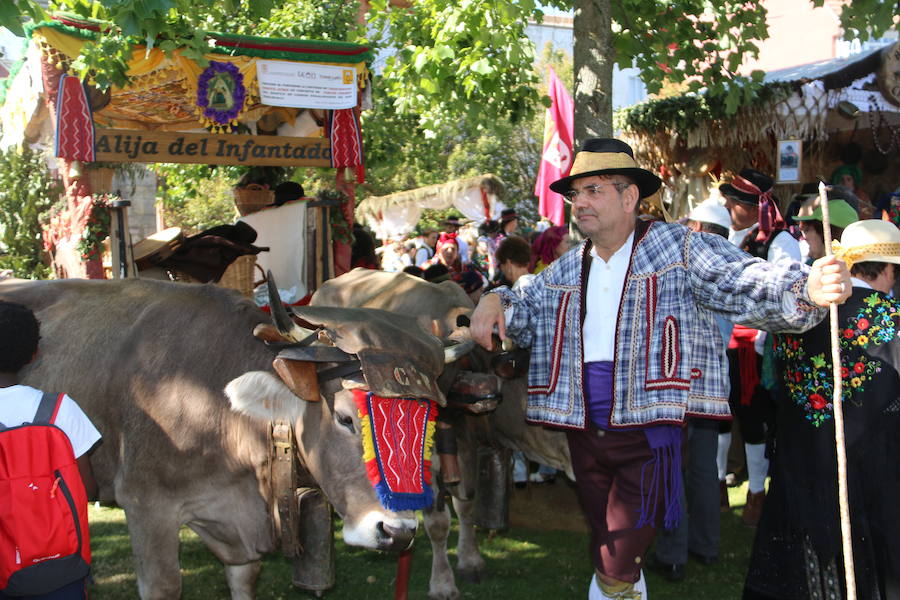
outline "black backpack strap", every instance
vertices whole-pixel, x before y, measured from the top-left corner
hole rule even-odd
[[[62,394],[58,395],[50,392],[44,392],[32,423],[49,424],[52,422],[51,420],[54,416],[58,404],[61,400]]]

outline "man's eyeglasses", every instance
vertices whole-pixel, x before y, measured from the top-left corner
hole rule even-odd
[[[598,198],[603,195],[601,191],[604,187],[610,186],[615,187],[617,191],[621,192],[633,184],[624,182],[615,182],[606,184],[597,184],[587,185],[579,189],[570,189],[562,195],[570,202],[574,202],[580,194],[585,194],[590,201]]]

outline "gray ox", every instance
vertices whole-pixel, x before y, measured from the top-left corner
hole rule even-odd
[[[467,327],[458,324],[458,319],[469,315],[475,307],[459,285],[450,281],[434,284],[404,273],[391,273],[358,268],[348,273],[324,283],[313,296],[312,304],[319,306],[364,307],[392,311],[441,338],[462,340],[468,337]],[[524,418],[527,384],[523,376],[503,381],[503,400],[490,416],[495,440],[507,448],[521,450],[529,459],[563,470],[573,478],[567,442],[563,433],[527,425]],[[485,575],[485,563],[479,552],[474,531],[474,498],[476,479],[476,441],[467,431],[459,437],[459,458],[463,474],[460,486],[462,499],[454,497],[453,502],[459,521],[458,557],[457,572],[462,578],[477,581]],[[450,600],[460,597],[446,551],[451,519],[449,508],[444,506],[442,510],[425,510],[424,526],[432,544],[433,558],[429,594],[431,600]],[[469,359],[469,368],[478,371],[489,370],[489,359],[481,349],[475,349]],[[446,368],[438,382],[446,393],[460,367],[455,364]]]
[[[114,502],[125,510],[135,561],[140,598],[167,600],[181,596],[178,529],[186,524],[224,564],[232,599],[252,599],[262,554],[275,550],[280,540],[270,476],[268,429],[271,419],[282,418],[293,424],[299,462],[321,488],[344,521],[343,537],[347,543],[385,551],[406,548],[414,538],[417,522],[414,513],[390,513],[381,507],[364,469],[356,408],[348,389],[366,384],[359,374],[318,382],[320,397],[299,399],[273,371],[274,352],[251,333],[268,317],[234,292],[210,285],[191,285],[142,280],[110,281],[63,280],[35,282],[7,281],[0,284],[0,298],[31,306],[42,324],[40,353],[22,382],[47,390],[65,391],[75,398],[103,434],[103,443],[91,458],[103,502]],[[364,367],[382,361],[379,345],[396,349],[385,361],[419,380],[416,395],[444,401],[433,384],[445,361],[439,339],[398,325],[396,316],[380,311],[310,308],[298,312],[307,322],[322,327],[319,339],[326,338],[335,346],[318,341],[303,350],[311,362],[319,351],[330,361],[338,355],[360,357]],[[334,369],[331,363],[317,368]]]

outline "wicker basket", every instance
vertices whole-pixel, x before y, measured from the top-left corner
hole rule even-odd
[[[235,204],[241,216],[253,213],[274,202],[274,192],[266,187],[259,184],[250,184],[244,187],[236,187],[233,189]]]
[[[256,254],[238,256],[226,269],[217,285],[236,290],[245,296],[251,297],[257,282],[265,282],[265,273],[257,263]],[[200,283],[198,280],[183,272],[175,270],[168,270],[172,280],[184,283]],[[258,271],[259,279],[254,278]]]

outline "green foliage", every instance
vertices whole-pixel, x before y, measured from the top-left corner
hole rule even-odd
[[[857,39],[865,41],[871,38],[880,39],[886,32],[900,23],[900,5],[894,0],[854,0],[844,4],[840,16],[846,39]],[[818,7],[824,5],[824,0],[813,0],[813,4]]]
[[[120,198],[106,195],[93,195],[89,218],[82,232],[81,238],[76,246],[82,260],[87,261],[95,258],[99,258],[102,252],[102,243],[109,237],[111,222],[110,207],[111,203]]]
[[[159,164],[154,167],[163,184],[157,201],[162,203],[166,218],[166,225],[181,227],[187,236],[217,225],[233,223],[237,216],[232,189],[239,175],[239,167],[217,167],[205,165]]]
[[[705,93],[701,94],[690,94],[650,100],[622,109],[615,114],[615,128],[651,134],[663,131],[684,135],[701,124],[713,120],[726,120],[732,116],[737,108],[730,102],[728,95]],[[748,96],[742,97],[740,105],[748,105],[761,104],[787,97],[792,91],[791,85],[779,82],[757,87],[753,92],[746,88]]]
[[[368,16],[372,40],[378,46],[394,50],[385,60],[381,85],[392,99],[392,108],[401,114],[417,116],[426,133],[433,134],[441,123],[461,120],[488,125],[499,119],[508,119],[515,123],[530,115],[539,99],[535,86],[537,79],[533,73],[534,49],[524,32],[530,18],[541,18],[542,13],[534,0],[430,0],[413,2],[409,8],[395,9],[390,7],[388,0],[373,0]]]
[[[48,277],[50,273],[49,267],[45,264],[41,233],[40,215],[48,210],[59,193],[56,183],[50,178],[43,157],[26,146],[21,150],[11,148],[0,154],[0,252],[0,269],[12,269],[15,276],[20,278],[39,279]]]

